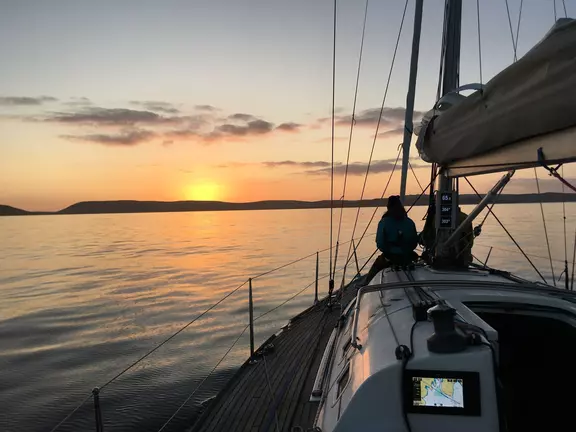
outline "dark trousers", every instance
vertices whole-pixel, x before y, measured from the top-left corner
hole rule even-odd
[[[384,254],[380,254],[376,259],[372,265],[368,273],[364,282],[366,285],[370,283],[371,280],[375,277],[377,273],[387,268],[391,265],[391,261],[384,256]]]
[[[372,279],[381,271],[395,264],[400,265],[407,265],[412,263],[418,259],[418,256],[416,252],[412,252],[412,256],[407,258],[405,257],[392,255],[387,257],[383,254],[382,254],[376,258],[369,271],[363,284],[369,284]]]

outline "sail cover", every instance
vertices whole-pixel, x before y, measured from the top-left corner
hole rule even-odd
[[[477,91],[444,111],[435,108],[428,124],[423,124],[417,144],[422,158],[429,162],[435,162],[447,169],[450,175],[468,175],[534,166],[539,164],[538,149],[542,148],[542,154],[548,163],[560,163],[576,160],[576,19],[560,19],[543,39],[522,58],[504,70],[487,83],[482,91]]]

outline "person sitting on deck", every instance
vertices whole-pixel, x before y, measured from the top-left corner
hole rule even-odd
[[[417,245],[418,236],[414,222],[408,216],[402,204],[399,196],[389,196],[387,204],[387,210],[384,214],[378,225],[376,239],[376,243],[378,248],[382,253],[374,262],[367,275],[364,283],[368,284],[378,272],[393,265],[409,265],[418,257],[414,250]]]

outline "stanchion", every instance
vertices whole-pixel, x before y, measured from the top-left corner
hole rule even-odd
[[[99,396],[100,390],[97,386],[92,391],[94,402],[95,416],[96,432],[103,432],[103,426],[102,415]]]
[[[250,361],[255,363],[254,352],[254,330],[253,307],[253,295],[252,282],[252,278],[249,278],[249,318],[250,340]]]

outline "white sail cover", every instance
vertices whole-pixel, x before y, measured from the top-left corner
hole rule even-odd
[[[483,91],[478,91],[460,101],[444,111],[436,109],[429,124],[423,124],[417,144],[422,158],[429,162],[435,162],[447,169],[450,175],[469,175],[535,166],[539,164],[538,149],[542,147],[542,154],[548,164],[576,161],[576,19],[560,19],[542,41],[533,48],[522,58],[504,70],[487,83]]]

